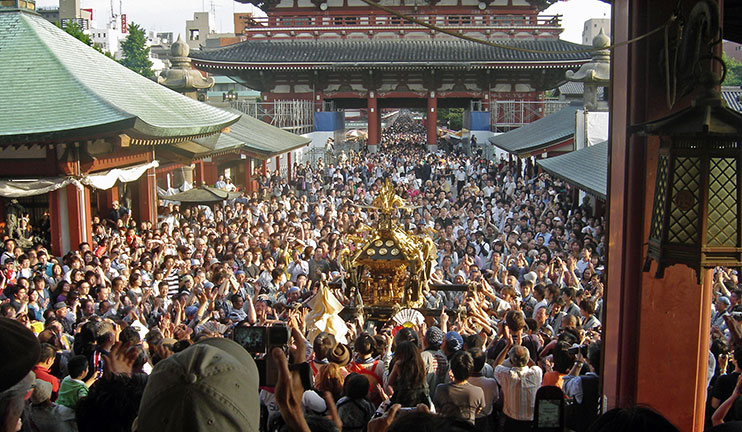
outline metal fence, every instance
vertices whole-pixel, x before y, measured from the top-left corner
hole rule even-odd
[[[505,132],[532,122],[558,111],[568,104],[568,101],[551,100],[537,101],[515,100],[509,101],[496,101],[491,112],[491,122],[492,130],[496,132]]]
[[[296,134],[303,134],[312,132],[314,129],[314,122],[313,105],[312,101],[303,100],[299,100],[264,102],[247,100],[231,102],[232,107],[248,115],[261,120],[272,125]]]

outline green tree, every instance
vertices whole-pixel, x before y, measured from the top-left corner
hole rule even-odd
[[[73,21],[69,21],[63,28],[65,32],[71,35],[85,44],[92,47],[97,51],[105,55],[110,58],[114,58],[111,54],[102,50],[99,46],[95,45],[88,34],[84,33],[81,27],[77,22]],[[57,26],[61,28],[61,24],[57,23]]]
[[[152,63],[149,58],[150,48],[146,46],[146,40],[145,29],[134,23],[130,23],[128,29],[128,35],[121,45],[123,55],[120,63],[130,69],[148,78],[154,78],[154,73],[152,70]]]
[[[742,62],[738,61],[731,57],[728,57],[725,52],[723,55],[723,59],[726,65],[727,71],[725,79],[722,85],[727,86],[738,86],[742,85]]]
[[[77,39],[89,46],[93,46],[93,43],[88,34],[84,33],[81,27],[77,22],[70,20],[63,28],[63,30]]]
[[[443,125],[447,125],[448,128],[452,130],[457,131],[462,129],[464,108],[440,108],[438,115],[438,123]]]

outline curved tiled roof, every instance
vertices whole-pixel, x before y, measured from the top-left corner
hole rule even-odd
[[[508,132],[488,138],[490,143],[508,152],[520,155],[535,152],[557,143],[573,137],[575,130],[575,116],[577,111],[583,107],[581,102],[572,102],[557,112]]]
[[[0,12],[0,74],[4,79],[4,85],[0,87],[0,145],[40,142],[49,142],[123,132],[129,133],[135,138],[170,141],[174,142],[185,137],[200,136],[216,133],[238,120],[239,116],[188,98],[134,72],[79,41],[40,16],[32,13],[11,10]]]
[[[242,65],[320,63],[346,65],[393,64],[419,64],[424,65],[447,64],[470,65],[474,64],[509,63],[539,64],[546,63],[571,64],[589,60],[590,56],[588,52],[573,52],[587,47],[556,39],[507,41],[497,42],[506,45],[528,49],[567,52],[547,54],[523,52],[456,39],[323,39],[301,40],[255,40],[255,39],[219,48],[191,52],[191,57],[197,62],[208,64],[215,63]]]
[[[539,160],[535,163],[550,174],[560,178],[577,187],[600,198],[605,199],[607,194],[608,160],[608,142],[606,141],[562,155]]]

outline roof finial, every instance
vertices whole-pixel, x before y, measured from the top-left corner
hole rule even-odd
[[[36,0],[4,0],[0,2],[0,11],[9,10],[19,10],[36,12]]]

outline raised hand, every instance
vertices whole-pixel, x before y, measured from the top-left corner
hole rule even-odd
[[[134,345],[130,342],[124,343],[117,341],[113,346],[109,354],[102,357],[103,361],[103,367],[104,375],[109,376],[113,374],[117,374],[130,375],[132,371],[133,365],[139,355],[139,351],[137,349],[133,349]]]
[[[310,429],[304,417],[302,406],[302,393],[297,391],[296,387],[293,382],[293,377],[288,367],[288,362],[284,353],[280,348],[274,348],[270,354],[278,368],[278,380],[275,389],[275,399],[278,404],[281,415],[291,431],[300,432],[310,432]]]

